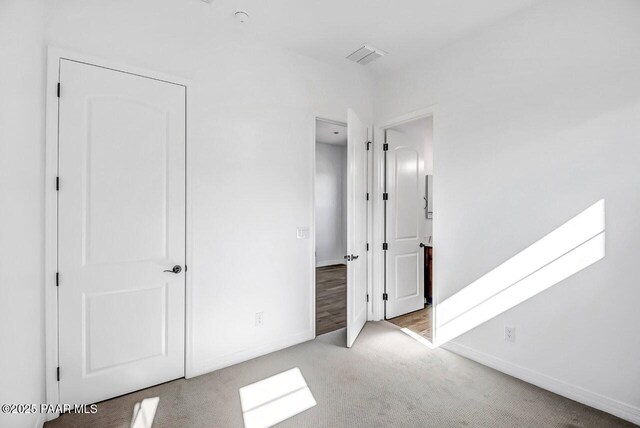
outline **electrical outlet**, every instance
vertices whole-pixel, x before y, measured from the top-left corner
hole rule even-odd
[[[262,326],[262,325],[264,321],[264,316],[263,312],[257,312],[255,315],[255,326]]]
[[[297,239],[308,239],[310,230],[309,227],[297,227],[296,232]]]
[[[515,327],[505,326],[504,337],[504,341],[515,343],[516,341],[516,329]]]

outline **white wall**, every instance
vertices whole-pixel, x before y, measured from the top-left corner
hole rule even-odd
[[[434,278],[441,302],[602,198],[606,200],[606,258],[544,292],[456,339],[457,349],[541,382],[562,392],[640,422],[640,342],[638,260],[640,253],[640,77],[640,2],[633,0],[567,0],[544,2],[437,52],[425,63],[381,80],[376,89],[376,120],[380,122],[436,103],[434,162],[435,189],[434,252]],[[515,345],[502,340],[505,323],[518,327]]]
[[[252,40],[239,30],[223,32],[211,22],[206,3],[149,0],[109,2],[94,0],[47,0],[45,34],[41,36],[42,0],[4,0],[0,5],[0,44],[7,67],[1,68],[0,134],[1,138],[0,255],[2,402],[38,403],[44,400],[42,272],[44,44],[51,44],[111,60],[190,78],[194,82],[189,91],[189,267],[192,334],[190,372],[201,373],[313,337],[311,288],[313,251],[311,240],[295,240],[295,227],[312,224],[312,162],[315,116],[345,121],[347,107],[353,107],[366,122],[371,118],[371,82],[356,64],[337,69]],[[603,260],[458,339],[460,344],[489,357],[539,373],[631,410],[640,408],[640,377],[637,306],[640,296],[635,266],[640,249],[640,168],[640,120],[640,3],[634,0],[569,0],[544,3],[432,55],[427,63],[381,81],[376,90],[377,118],[381,120],[437,103],[434,174],[436,178],[435,280],[444,299],[603,197],[607,204],[607,255]],[[517,343],[510,346],[501,340],[504,323],[518,326]],[[1,425],[34,426],[30,415],[15,419],[2,414]],[[256,311],[265,311],[265,324],[259,331],[253,327]]]
[[[3,53],[7,67],[2,67],[2,191],[0,257],[2,272],[2,402],[40,403],[44,400],[43,367],[43,175],[44,147],[43,126],[45,45],[53,45],[109,60],[191,79],[188,96],[188,191],[189,299],[192,305],[189,373],[198,374],[313,338],[313,240],[296,240],[297,226],[312,226],[312,189],[315,117],[319,116],[344,121],[349,106],[371,121],[372,84],[359,65],[347,63],[341,70],[257,41],[239,29],[220,29],[207,3],[148,0],[109,2],[93,0],[52,0],[45,2],[43,39],[41,1],[2,1],[1,24]],[[33,426],[33,420],[25,415],[11,426]],[[254,315],[264,311],[264,326],[254,328]],[[229,25],[240,25],[229,16]]]
[[[316,266],[325,266],[335,264],[344,263],[343,256],[347,254],[346,231],[346,159],[347,155],[346,146],[316,143],[316,180],[315,184],[316,226]]]
[[[43,97],[45,51],[42,42],[42,2],[32,0],[4,1],[0,2],[0,56],[2,63],[0,72],[0,184],[0,403],[41,403],[44,399],[44,318],[43,291],[43,232],[44,211],[42,185],[44,172],[43,141],[44,118]],[[11,415],[0,412],[0,427],[34,426],[39,415]]]
[[[311,281],[314,249],[310,240],[296,240],[296,226],[312,226],[312,189],[315,116],[345,121],[347,108],[351,106],[371,118],[371,83],[356,66],[347,63],[344,69],[336,69],[298,55],[257,42],[237,29],[218,34],[207,4],[149,0],[119,3],[118,7],[99,1],[58,0],[50,3],[45,43],[133,65],[183,76],[193,81],[188,91],[188,147],[189,253],[190,301],[193,306],[190,373],[202,373],[312,338],[314,325]],[[258,329],[254,325],[256,312],[264,312],[264,325]],[[202,6],[202,17],[193,12]]]

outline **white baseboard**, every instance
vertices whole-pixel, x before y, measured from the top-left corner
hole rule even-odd
[[[315,338],[313,331],[305,331],[264,345],[260,347],[228,354],[201,364],[200,366],[192,369],[185,377],[190,378],[198,376],[240,363],[274,352],[311,340]]]
[[[326,266],[342,264],[346,264],[344,260],[345,259],[340,259],[336,260],[316,261],[316,267],[322,267]]]
[[[42,428],[46,420],[47,413],[39,413],[37,418],[35,422],[35,428]]]
[[[448,342],[440,347],[452,352],[539,387],[594,408],[611,414],[636,424],[640,424],[640,408],[596,393],[526,368],[455,342]]]

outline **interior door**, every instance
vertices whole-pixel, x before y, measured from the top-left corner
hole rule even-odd
[[[368,129],[353,111],[349,109],[347,124],[347,160],[348,164],[347,185],[347,327],[347,346],[351,347],[367,320],[367,188],[368,166],[367,147]]]
[[[60,60],[59,128],[58,263],[60,403],[92,403],[184,376],[185,256],[185,86],[67,60]]]
[[[392,130],[386,130],[387,151],[386,156],[386,186],[387,192],[385,241],[388,246],[386,253],[386,291],[387,295],[385,316],[388,319],[424,308],[424,254],[420,244],[424,238],[426,225],[425,216],[425,181],[423,161],[424,157],[424,141],[417,137]]]

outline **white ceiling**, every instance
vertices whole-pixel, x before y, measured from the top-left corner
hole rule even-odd
[[[269,41],[307,56],[329,63],[341,63],[350,62],[344,58],[365,43],[390,53],[385,56],[364,67],[378,74],[399,69],[416,60],[425,59],[436,50],[497,21],[540,0],[401,0],[397,1],[381,0],[213,0],[212,5],[197,0],[187,0],[199,16],[208,15],[212,26],[225,27],[229,25],[238,26],[245,35],[264,41]],[[234,20],[233,13],[237,10],[246,10],[250,16],[248,22],[241,24]],[[357,64],[352,66],[363,67]]]
[[[338,145],[346,145],[347,141],[347,128],[346,126],[320,120],[316,120],[316,142],[320,143]],[[334,133],[338,131],[338,135]]]

